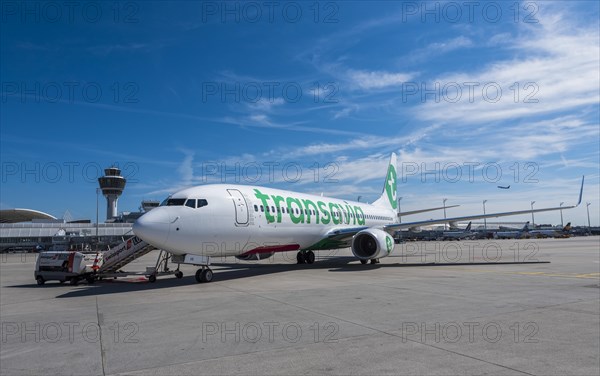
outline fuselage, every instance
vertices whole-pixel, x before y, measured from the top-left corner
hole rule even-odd
[[[194,254],[212,256],[233,256],[309,249],[313,250],[338,248],[346,245],[327,241],[326,236],[331,230],[364,227],[379,227],[394,223],[396,212],[391,209],[363,203],[257,186],[216,184],[193,187],[178,192],[169,197],[158,207],[140,217],[134,225],[133,230],[136,235],[156,247],[177,254]]]

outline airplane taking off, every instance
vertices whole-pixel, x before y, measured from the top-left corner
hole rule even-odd
[[[315,260],[315,251],[350,247],[355,257],[362,263],[378,263],[380,258],[388,256],[394,249],[393,233],[401,229],[441,223],[453,223],[475,219],[488,218],[574,208],[580,204],[583,187],[583,179],[577,205],[440,219],[413,222],[397,223],[396,155],[392,153],[388,167],[382,194],[377,200],[370,204],[264,187],[227,184],[212,184],[185,189],[170,196],[158,207],[140,217],[132,227],[136,236],[156,247],[175,255],[190,256],[234,256],[243,260],[255,260],[268,258],[276,252],[297,251],[297,262],[312,264]],[[197,282],[209,282],[212,278],[212,271],[204,265],[196,274]]]
[[[509,189],[510,187],[510,185],[506,186],[497,186],[498,188],[503,189]]]

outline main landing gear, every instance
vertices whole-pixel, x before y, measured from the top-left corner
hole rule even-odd
[[[378,259],[371,259],[370,262],[372,264],[379,264],[380,262],[380,260]],[[365,265],[370,261],[365,259],[364,259],[360,259],[360,263],[363,265]]]
[[[297,264],[313,264],[315,261],[315,255],[313,251],[301,251],[297,253]]]
[[[195,274],[195,278],[198,283],[207,283],[212,281],[213,277],[213,271],[208,267],[203,267],[199,269],[198,269]]]

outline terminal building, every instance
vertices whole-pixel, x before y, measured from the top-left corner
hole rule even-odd
[[[138,212],[124,212],[118,214],[117,202],[126,185],[126,179],[120,175],[121,171],[115,167],[105,168],[105,175],[98,179],[101,190],[107,201],[106,223],[94,223],[90,220],[67,221],[43,212],[31,209],[17,209],[0,210],[0,252],[17,251],[68,250],[91,251],[100,250],[123,242],[124,238],[133,235],[132,226],[136,219],[146,212],[158,206],[160,202],[151,200],[143,201]]]

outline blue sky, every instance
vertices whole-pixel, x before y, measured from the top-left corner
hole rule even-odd
[[[0,141],[2,165],[1,208],[30,207],[61,217],[67,209],[74,218],[95,218],[98,169],[117,163],[128,178],[128,185],[119,202],[119,211],[135,211],[142,199],[160,199],[186,186],[225,181],[271,186],[350,199],[374,200],[380,194],[389,153],[398,153],[399,191],[403,211],[441,205],[443,198],[462,207],[449,209],[449,216],[481,213],[482,199],[487,199],[487,212],[526,209],[534,199],[537,207],[574,204],[581,175],[587,175],[584,200],[589,202],[592,225],[599,224],[599,67],[599,2],[482,2],[470,7],[461,2],[107,2],[78,3],[73,9],[61,2],[7,2],[3,1],[0,46],[2,92]],[[565,221],[588,224],[584,205],[565,213]],[[559,224],[559,213],[539,214],[535,222]],[[430,213],[409,218],[419,220],[443,215]],[[507,191],[497,185],[512,185]]]

